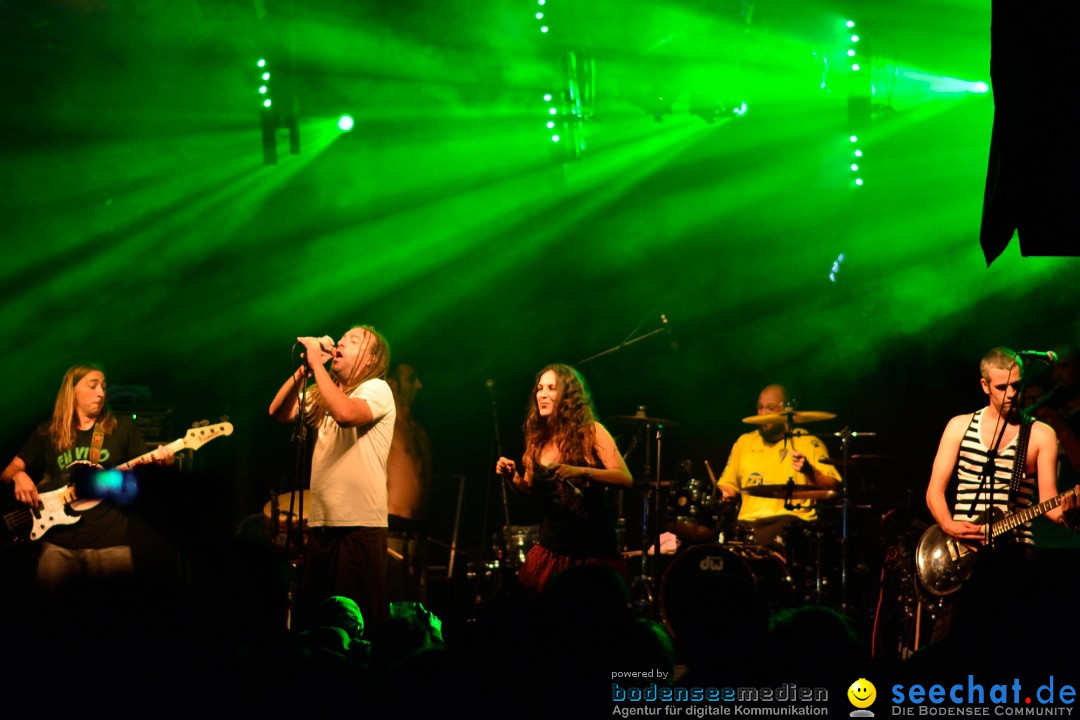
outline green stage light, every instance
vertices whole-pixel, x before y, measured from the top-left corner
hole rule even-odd
[[[259,93],[264,95],[266,94],[268,89],[266,85],[262,85],[259,89]]]
[[[861,187],[864,183],[862,178],[856,178],[855,181],[855,185]]]
[[[257,67],[261,68],[265,67],[266,63],[265,59],[260,58],[257,62]]]
[[[856,51],[853,49],[848,49],[847,53],[849,57],[853,57],[856,55]]]
[[[857,72],[861,69],[860,65],[856,63],[851,66],[852,70],[856,72]]]
[[[265,71],[262,75],[262,80],[267,81],[271,80],[270,79],[270,73]]]
[[[855,157],[862,157],[863,153],[860,149],[856,149],[854,152]]]
[[[858,35],[852,35],[850,39],[851,39],[851,42],[855,43],[859,42],[860,39]]]
[[[850,143],[854,143],[858,142],[858,138],[856,135],[851,135],[849,138]]]
[[[354,119],[348,113],[340,116],[337,122],[337,126],[340,131],[345,132],[351,131],[354,126]]]
[[[540,31],[542,33],[547,33],[549,30],[548,26],[544,25],[546,26],[541,26]]]
[[[859,165],[854,163],[852,163],[850,167],[853,172],[857,172],[859,169]]]
[[[536,19],[539,19],[537,20],[543,19],[544,15],[545,14],[541,12],[537,12],[535,15]]]
[[[556,115],[558,111],[557,110],[556,108],[552,107],[553,108],[549,108],[549,114],[552,115]]]
[[[543,96],[544,101],[549,103],[552,99],[552,95],[549,93]]]
[[[981,81],[974,83],[972,91],[976,93],[985,93],[989,91],[989,85],[984,82]]]
[[[851,20],[848,20],[844,25],[848,28],[854,28],[855,26],[855,22]]]
[[[272,103],[272,102],[270,98],[266,98],[263,103],[263,106],[267,108],[271,107]]]
[[[550,121],[546,124],[549,129],[553,129],[555,127],[555,123],[554,121]]]
[[[558,143],[560,140],[561,139],[559,135],[558,136],[557,134],[552,136],[552,141],[556,143]]]

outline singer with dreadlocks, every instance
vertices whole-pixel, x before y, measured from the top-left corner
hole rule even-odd
[[[573,564],[603,563],[624,571],[617,551],[614,519],[606,498],[607,487],[631,487],[632,478],[609,431],[596,420],[596,414],[585,380],[574,368],[562,364],[551,364],[538,373],[523,429],[525,437],[524,472],[519,474],[515,461],[501,456],[496,464],[496,473],[512,480],[516,487],[532,494],[538,502],[542,513],[539,543],[529,550],[518,577],[523,587],[538,592],[542,591],[550,578]]]
[[[299,612],[301,624],[325,598],[346,595],[358,604],[365,619],[374,625],[389,614],[385,586],[388,526],[386,467],[396,415],[393,395],[385,379],[390,353],[388,342],[370,326],[354,326],[334,346],[329,338],[301,337],[296,340],[304,347],[305,361],[279,389],[269,408],[270,416],[281,422],[294,421],[301,410],[299,397],[309,377],[315,381],[308,386],[302,411],[304,423],[317,431],[311,463],[310,493],[311,505],[306,512],[310,529],[299,593]]]

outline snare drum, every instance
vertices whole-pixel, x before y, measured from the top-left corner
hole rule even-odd
[[[273,500],[267,502],[263,509],[263,515],[268,529],[272,535],[285,532],[290,523],[290,516],[292,520],[291,524],[294,529],[302,527],[306,534],[309,520],[311,501],[309,489],[301,492],[294,492],[290,495],[281,495],[277,497],[278,513],[276,528],[273,516]]]
[[[774,552],[766,548],[749,545],[728,545],[710,544],[690,547],[675,557],[663,575],[659,592],[661,618],[674,637],[693,630],[705,614],[722,613],[721,602],[736,590],[752,588],[770,612],[795,605],[795,592],[785,564]]]

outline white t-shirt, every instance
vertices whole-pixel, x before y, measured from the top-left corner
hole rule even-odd
[[[387,460],[392,439],[396,413],[392,392],[388,384],[382,379],[372,379],[361,384],[349,396],[365,400],[372,411],[374,421],[364,426],[343,428],[328,414],[320,423],[311,466],[311,506],[309,516],[309,526],[346,527],[354,526],[387,527]]]

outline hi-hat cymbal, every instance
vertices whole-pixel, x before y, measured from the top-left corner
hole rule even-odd
[[[890,455],[874,454],[856,454],[850,456],[848,460],[849,465],[853,467],[860,467],[875,464],[884,464],[892,461],[893,459]],[[843,465],[843,458],[822,458],[818,462],[839,467]]]
[[[608,420],[613,423],[626,424],[663,425],[679,426],[679,422],[666,419],[652,417],[642,414],[636,414],[627,416],[609,416]]]
[[[755,425],[778,424],[789,422],[796,424],[802,424],[834,419],[837,414],[823,411],[793,411],[789,413],[779,413],[763,415],[756,415],[743,418],[742,423]]]
[[[635,480],[633,483],[633,487],[638,488],[642,488],[646,487],[654,490],[657,486],[657,482],[653,480]],[[658,485],[662,488],[667,488],[675,484],[675,481],[669,479],[667,480],[660,480]]]
[[[836,491],[804,486],[785,484],[769,484],[748,487],[741,490],[744,494],[756,497],[779,499],[806,500],[829,500],[835,498],[839,495]]]

